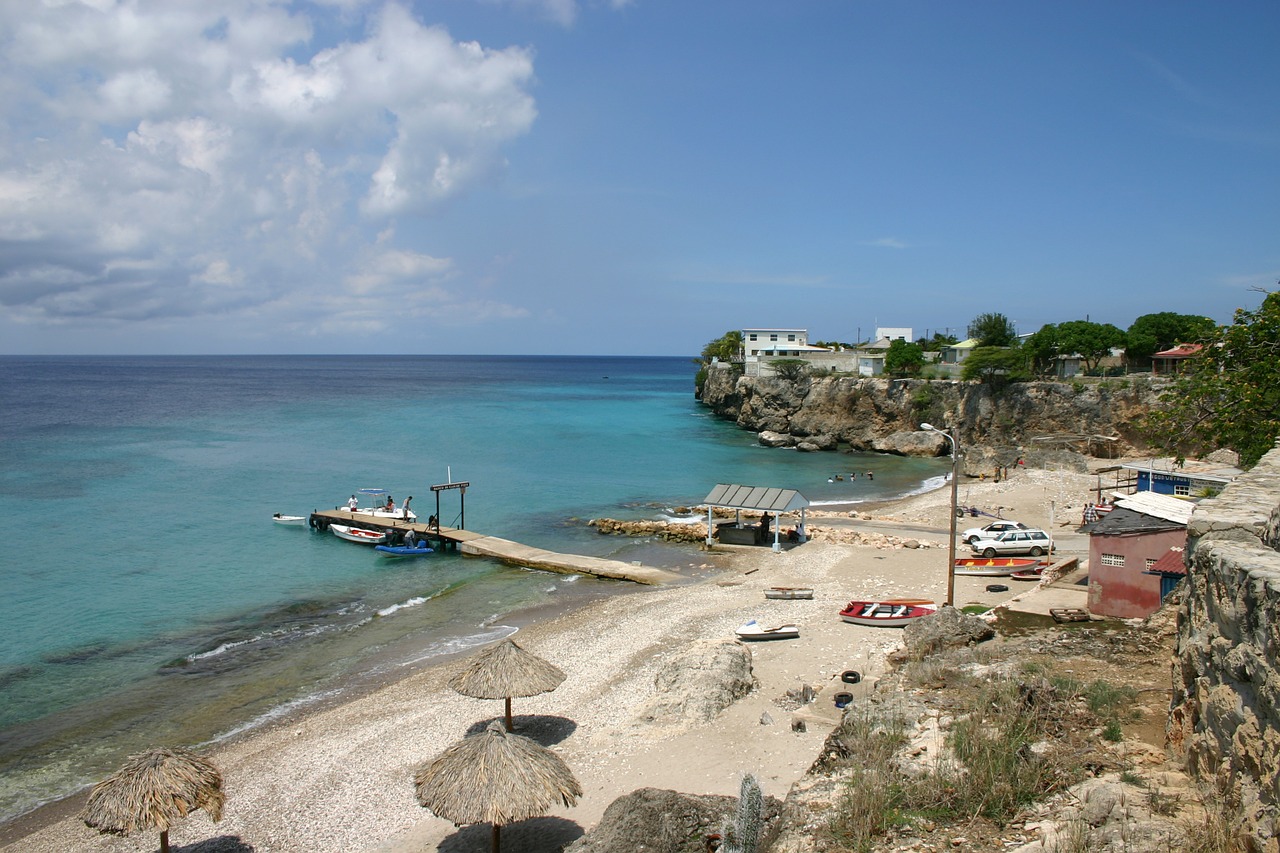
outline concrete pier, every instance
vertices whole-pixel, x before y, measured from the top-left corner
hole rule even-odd
[[[553,552],[493,536],[457,528],[429,526],[425,523],[375,517],[339,509],[313,512],[309,519],[310,527],[326,531],[333,523],[380,531],[392,531],[398,540],[411,530],[419,538],[430,540],[440,549],[453,548],[465,555],[495,559],[507,564],[567,574],[576,573],[652,585],[682,581],[678,574],[662,569],[601,558]]]

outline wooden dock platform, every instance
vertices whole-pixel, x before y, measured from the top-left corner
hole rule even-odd
[[[423,523],[353,514],[345,510],[325,510],[312,513],[308,524],[315,529],[326,530],[334,523],[381,531],[393,531],[400,537],[411,530],[418,538],[426,539],[442,549],[452,548],[465,555],[495,559],[507,564],[567,574],[576,573],[653,585],[681,581],[681,576],[667,570],[601,558],[553,552],[478,532],[443,526],[437,528]]]

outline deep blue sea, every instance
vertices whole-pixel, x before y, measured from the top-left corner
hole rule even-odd
[[[673,506],[698,504],[718,482],[797,488],[814,503],[882,500],[940,483],[947,463],[876,455],[769,450],[734,425],[715,418],[693,398],[695,366],[690,358],[373,356],[238,357],[0,357],[0,496],[13,510],[0,568],[0,821],[101,778],[131,752],[151,745],[207,743],[358,684],[375,682],[512,633],[512,614],[573,606],[591,598],[625,592],[630,585],[526,570],[442,552],[416,561],[384,559],[369,547],[270,522],[272,513],[299,515],[340,505],[359,488],[385,488],[400,502],[409,495],[422,519],[437,510],[430,484],[468,481],[465,499],[455,490],[440,493],[442,523],[472,529],[547,549],[642,561],[697,575],[697,548],[598,536],[586,519],[659,517]],[[876,478],[827,482],[833,472],[868,471]]]

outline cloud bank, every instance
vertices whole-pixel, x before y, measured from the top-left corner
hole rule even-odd
[[[521,47],[495,49],[454,39],[442,28],[423,24],[401,5],[280,3],[273,0],[223,0],[217,4],[179,0],[49,0],[0,6],[0,93],[4,114],[0,152],[0,311],[10,322],[62,325],[87,321],[179,321],[232,314],[255,317],[263,328],[375,330],[390,311],[425,311],[433,304],[463,305],[453,260],[395,246],[396,219],[429,216],[503,172],[505,146],[529,132],[535,120],[533,56]],[[521,306],[480,303],[485,315],[522,314]]]

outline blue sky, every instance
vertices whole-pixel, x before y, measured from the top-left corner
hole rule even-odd
[[[962,333],[978,313],[1003,312],[1023,332],[1077,318],[1128,326],[1141,314],[1173,310],[1229,322],[1236,307],[1255,308],[1280,275],[1280,4],[1264,2],[858,2],[854,0],[442,0],[390,3],[373,0],[51,0],[0,5],[0,353],[479,353],[692,355],[727,330],[746,327],[809,328],[811,339],[852,341],[879,326]]]

